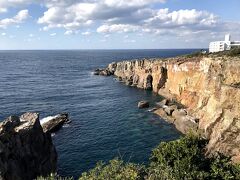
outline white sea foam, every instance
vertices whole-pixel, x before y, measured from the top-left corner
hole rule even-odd
[[[60,115],[55,115],[57,116],[49,116],[44,118],[40,120],[40,123],[41,125],[52,120],[53,119],[58,117]]]

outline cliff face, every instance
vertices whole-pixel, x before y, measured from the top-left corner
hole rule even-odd
[[[19,117],[12,116],[0,123],[0,179],[7,180],[27,180],[31,180],[39,176],[44,176],[48,175],[52,172],[56,172],[57,158],[57,154],[54,145],[52,144],[51,135],[48,133],[44,133],[39,121],[39,115],[36,113],[26,113]]]
[[[128,61],[110,64],[107,69],[113,72],[119,79],[124,81],[129,85],[136,86],[140,88],[152,90],[157,93],[168,98],[174,99],[186,107],[189,113],[199,119],[199,123],[198,127],[203,131],[205,136],[210,139],[208,146],[208,154],[217,151],[232,156],[234,161],[240,162],[240,58],[234,57],[207,57],[189,58],[179,57],[177,58],[150,60]]]

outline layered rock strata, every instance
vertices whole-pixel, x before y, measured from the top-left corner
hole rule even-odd
[[[0,123],[0,179],[7,180],[31,180],[39,176],[46,176],[53,172],[56,172],[57,160],[57,154],[49,133],[44,133],[44,132],[40,124],[39,117],[38,113],[26,113],[19,117],[12,116]]]
[[[219,57],[209,56],[207,57],[194,57],[192,58],[180,57],[165,59],[146,59],[140,60],[126,61],[115,63],[111,63],[106,69],[116,76],[119,79],[129,85],[144,89],[150,90],[172,100],[176,101],[181,104],[186,108],[189,115],[199,119],[198,127],[209,140],[208,149],[208,153],[212,153],[218,151],[226,155],[232,156],[234,161],[240,162],[240,76],[240,57]]]

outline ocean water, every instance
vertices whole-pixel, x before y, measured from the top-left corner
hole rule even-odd
[[[146,163],[151,153],[152,148],[156,146],[162,141],[166,141],[173,140],[179,137],[180,133],[171,125],[162,120],[161,118],[149,112],[145,109],[137,109],[137,103],[141,100],[149,100],[152,106],[155,102],[161,100],[161,97],[153,93],[132,87],[128,87],[118,82],[112,77],[104,77],[91,75],[94,69],[103,67],[112,62],[138,58],[171,57],[189,53],[196,50],[104,50],[32,51],[0,51],[0,121],[13,114],[19,115],[28,111],[39,112],[41,118],[63,112],[68,112],[72,121],[70,125],[63,128],[53,136],[53,141],[56,147],[58,154],[58,173],[63,176],[71,176],[78,177],[82,172],[94,167],[97,162],[101,160],[106,162],[115,157],[119,157],[129,162]]]

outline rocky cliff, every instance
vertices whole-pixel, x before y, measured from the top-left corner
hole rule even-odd
[[[111,63],[105,71],[110,72],[107,74],[114,74],[120,80],[126,83],[126,84],[153,91],[167,98],[173,99],[186,107],[188,114],[197,118],[198,119],[198,127],[209,140],[208,149],[208,153],[212,153],[218,151],[226,155],[232,156],[234,161],[240,162],[240,57],[222,57],[206,56],[204,57],[194,57],[190,58],[184,57],[180,57],[165,59],[158,59],[125,61],[117,63]]]
[[[51,135],[48,133],[44,133],[39,121],[39,115],[36,113],[26,113],[19,117],[12,116],[0,123],[0,179],[7,180],[31,180],[39,176],[45,176],[51,173],[56,171],[57,159],[57,154],[54,145],[52,144]]]

